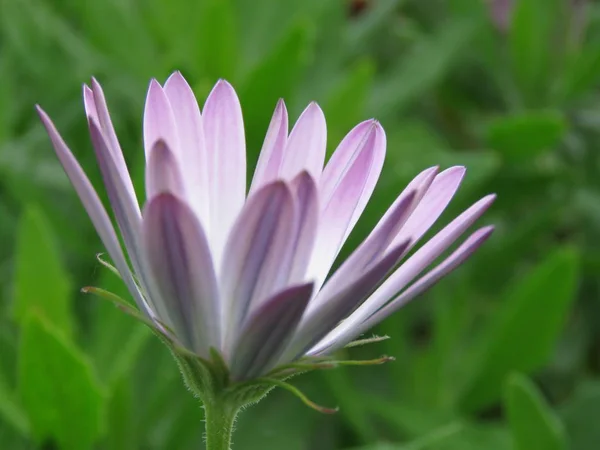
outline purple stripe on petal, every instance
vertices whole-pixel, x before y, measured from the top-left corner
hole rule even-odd
[[[321,286],[327,275],[346,238],[355,224],[364,206],[364,199],[370,195],[373,187],[370,183],[372,169],[378,165],[385,145],[385,136],[379,124],[373,123],[357,151],[356,157],[352,161],[339,180],[329,199],[325,199],[321,207],[321,219],[316,247],[320,250],[314,256],[309,269],[309,276],[314,277],[317,287]]]
[[[147,200],[149,201],[154,197],[162,193],[171,193],[185,200],[185,195],[184,180],[179,170],[179,167],[174,155],[168,147],[165,141],[159,140],[154,145],[150,153],[146,170],[146,190]]]
[[[151,149],[158,140],[164,140],[172,151],[179,157],[180,152],[179,139],[175,119],[171,105],[161,85],[154,78],[150,83],[148,90],[144,111],[143,125],[144,145],[147,159],[149,158]]]
[[[404,241],[405,239],[410,238],[412,242],[411,247],[414,247],[420,239],[439,218],[453,197],[461,183],[466,170],[464,167],[456,166],[448,169],[437,175],[424,195],[413,213],[392,244]]]
[[[175,72],[169,77],[164,86],[164,91],[171,105],[177,129],[180,147],[179,152],[180,171],[184,179],[188,203],[198,215],[205,229],[209,231],[209,203],[208,158],[204,135],[202,119],[199,106],[191,88],[180,72]]]
[[[207,239],[200,223],[191,208],[172,194],[162,193],[150,200],[144,211],[143,230],[144,246],[154,281],[165,303],[163,307],[175,329],[175,334],[187,347],[201,356],[208,357],[210,347],[220,348],[221,336],[220,303],[216,276]]]
[[[341,321],[350,315],[377,287],[399,261],[409,244],[409,240],[399,245],[357,277],[344,286],[340,286],[338,292],[331,292],[326,302],[320,303],[319,307],[306,312],[292,341],[279,363],[284,363],[295,359],[312,347],[330,332]]]
[[[136,284],[123,254],[119,241],[109,217],[88,178],[59,134],[51,120],[41,108],[37,106],[37,111],[51,140],[57,156],[77,193],[104,245],[140,310],[152,318],[154,314],[145,300]]]
[[[357,327],[403,289],[429,265],[434,261],[468,229],[489,207],[495,199],[495,195],[488,195],[474,204],[455,219],[418,250],[391,275],[348,319],[338,326],[326,341],[337,340],[339,336],[347,334],[353,329]]]
[[[274,181],[279,178],[279,174],[283,161],[285,148],[287,143],[288,127],[288,115],[284,100],[279,100],[272,118],[262,147],[250,190],[250,194],[254,193],[260,188],[270,182]]]
[[[316,183],[312,177],[307,171],[302,171],[291,183],[291,187],[298,210],[297,214],[298,218],[298,229],[295,238],[292,251],[292,267],[288,282],[291,283],[301,282],[305,280],[307,269],[312,256],[318,228],[319,216],[319,212],[318,193]]]
[[[322,173],[325,158],[327,133],[325,117],[320,107],[313,101],[303,112],[293,128],[287,141],[284,158],[279,175],[280,177],[288,180],[293,178],[299,173],[304,170],[308,171],[317,181]]]
[[[480,229],[475,232],[457,249],[441,263],[413,284],[401,294],[391,301],[385,306],[355,328],[349,330],[344,334],[338,335],[334,341],[327,339],[317,345],[308,353],[313,354],[319,354],[325,352],[329,353],[338,350],[398,310],[411,300],[420,295],[443,278],[461,265],[489,238],[493,231],[494,226],[488,226]]]
[[[279,180],[264,187],[249,198],[233,227],[225,248],[223,263],[220,273],[220,286],[226,314],[224,329],[230,334],[226,336],[225,345],[232,345],[236,338],[243,319],[264,301],[287,284],[292,263],[292,241],[297,229],[297,216],[293,196],[288,186]]]
[[[216,267],[221,267],[221,257],[227,237],[234,223],[244,204],[246,188],[246,166],[245,139],[242,112],[238,98],[232,86],[224,80],[219,80],[209,95],[204,106],[203,115],[205,138],[209,166],[209,187],[211,228],[210,240]]]
[[[274,367],[279,357],[289,342],[313,293],[313,282],[301,285],[290,287],[266,300],[258,309],[247,318],[237,341],[229,358],[232,377],[237,380],[254,378],[264,374]]]

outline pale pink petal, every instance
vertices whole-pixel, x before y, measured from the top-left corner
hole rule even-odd
[[[274,295],[263,303],[260,307],[245,320],[242,330],[229,358],[231,375],[236,380],[255,378],[267,372],[275,366],[281,354],[285,349],[295,331],[313,291],[313,282],[290,287]]]
[[[321,286],[327,275],[344,242],[357,220],[365,205],[364,199],[369,197],[374,186],[372,173],[380,170],[379,166],[385,146],[385,136],[383,130],[379,124],[373,123],[358,148],[355,156],[336,184],[335,188],[327,199],[322,198],[320,223],[316,246],[318,250],[313,256],[309,271],[309,276],[315,279],[317,287]]]
[[[257,191],[261,187],[279,178],[279,174],[283,163],[284,151],[287,143],[288,127],[288,115],[284,100],[279,100],[272,118],[262,147],[250,190],[250,194]]]
[[[117,137],[111,120],[106,101],[103,91],[99,83],[92,77],[92,89],[84,85],[84,104],[87,116],[93,118],[96,124],[98,124],[104,136],[120,176],[124,183],[128,194],[134,200],[136,205],[138,204],[137,199],[131,178]]]
[[[232,86],[224,80],[220,80],[215,86],[206,101],[203,112],[205,139],[209,165],[209,185],[211,229],[210,240],[216,267],[221,267],[221,257],[227,237],[244,203],[246,187],[246,162],[244,130],[242,112],[238,98]]]
[[[489,195],[478,201],[455,219],[418,250],[391,275],[357,310],[334,330],[324,341],[323,345],[330,343],[349,333],[387,303],[393,297],[401,291],[429,265],[433,262],[469,228],[489,207],[495,199],[495,195]]]
[[[462,181],[466,168],[457,166],[448,169],[437,175],[424,195],[409,219],[393,241],[392,245],[410,238],[412,248],[437,220],[441,215],[455,194]]]
[[[208,157],[205,143],[202,119],[199,107],[193,91],[180,72],[175,72],[169,77],[164,86],[164,91],[170,103],[177,130],[180,148],[179,153],[180,170],[184,179],[187,197],[187,201],[199,217],[205,229],[209,232],[209,202]]]
[[[488,226],[480,229],[475,232],[457,249],[441,263],[422,277],[394,299],[355,328],[349,329],[343,334],[336,335],[336,339],[332,340],[328,338],[316,345],[309,353],[312,354],[328,353],[336,351],[361,335],[398,310],[411,300],[420,295],[444,277],[460,266],[489,238],[493,231],[494,226]]]
[[[134,280],[132,273],[127,264],[118,239],[108,215],[89,180],[65,143],[47,114],[38,106],[37,110],[44,126],[49,135],[58,158],[77,193],[97,232],[116,267],[141,311],[153,318],[154,314],[142,295]]]
[[[290,180],[302,171],[306,169],[317,181],[322,173],[325,158],[327,133],[325,117],[319,106],[313,102],[302,113],[291,132],[286,145],[284,159],[279,174],[280,177]]]
[[[143,122],[144,146],[147,160],[150,156],[150,152],[157,140],[164,140],[168,146],[175,155],[179,158],[180,152],[179,139],[175,119],[171,105],[161,85],[154,78],[150,83],[146,99]]]
[[[339,322],[343,320],[363,302],[375,289],[399,261],[408,246],[408,240],[391,251],[384,257],[369,267],[359,276],[349,281],[336,292],[331,292],[326,302],[319,303],[319,307],[306,312],[291,343],[279,363],[285,363],[295,359],[303,354],[317,343],[331,331]]]
[[[164,302],[163,308],[167,313],[176,335],[186,346],[201,356],[209,358],[210,347],[220,348],[221,330],[219,295],[216,276],[207,239],[200,223],[191,208],[172,194],[164,193],[151,199],[144,210],[143,230],[144,246],[153,278]]]
[[[186,198],[185,193],[184,180],[180,172],[179,166],[174,155],[163,140],[158,140],[150,152],[146,170],[146,195],[148,201],[157,195],[164,193],[171,193],[183,199]]]
[[[292,259],[292,240],[297,228],[297,219],[293,196],[285,182],[278,181],[266,186],[249,198],[233,227],[225,248],[223,263],[220,273],[220,282],[225,314],[225,329],[228,334],[225,339],[225,345],[232,345],[237,337],[242,322],[246,316],[268,298],[285,287],[289,278]]]
[[[292,252],[292,265],[288,283],[299,283],[305,281],[308,265],[311,259],[317,234],[319,219],[319,212],[318,193],[316,184],[309,172],[303,171],[291,182],[291,188],[297,205],[298,227],[297,233],[295,237]]]

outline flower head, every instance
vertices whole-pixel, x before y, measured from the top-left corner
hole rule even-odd
[[[235,90],[226,81],[218,81],[200,111],[192,90],[178,71],[162,86],[153,79],[147,94],[143,127],[146,162],[146,201],[141,209],[111,120],[102,89],[95,80],[83,89],[84,101],[91,137],[112,208],[125,245],[129,265],[110,219],[88,179],[46,114],[38,109],[59,158],[116,267],[146,321],[174,344],[199,357],[209,359],[215,349],[228,367],[232,381],[252,379],[306,356],[319,356],[340,349],[434,284],[468,258],[490,235],[493,227],[479,228],[437,266],[422,275],[425,270],[459,239],[492,203],[494,196],[485,196],[408,256],[448,205],[460,185],[466,169],[456,166],[440,172],[436,166],[423,171],[406,187],[365,240],[331,275],[330,270],[341,248],[367,204],[382,169],[386,147],[385,131],[375,119],[362,122],[348,133],[325,166],[326,132],[325,118],[317,103],[310,103],[289,133],[285,102],[277,103],[248,193],[246,189],[246,153],[242,112]]]

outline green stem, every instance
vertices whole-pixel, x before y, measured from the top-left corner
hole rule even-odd
[[[205,415],[206,443],[206,450],[231,450],[231,440],[235,418],[239,409],[222,398],[215,398],[211,401],[204,404]]]

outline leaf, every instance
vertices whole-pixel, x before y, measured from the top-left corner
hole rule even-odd
[[[566,63],[559,90],[560,100],[565,101],[573,100],[583,96],[596,86],[600,80],[600,42],[592,42],[583,48]]]
[[[13,313],[16,320],[23,323],[29,312],[34,311],[42,315],[68,337],[73,334],[73,321],[70,308],[71,281],[60,259],[60,253],[49,225],[39,209],[32,207],[28,207],[23,215],[18,232],[16,250],[16,274]]]
[[[505,406],[516,450],[564,450],[566,446],[564,431],[562,425],[533,383],[523,375],[514,374],[507,380],[505,396]]]
[[[246,132],[248,136],[249,147],[259,149],[273,111],[279,98],[284,98],[291,95],[311,56],[314,44],[314,31],[310,24],[302,21],[292,26],[281,41],[254,69],[247,77],[242,85],[240,92],[241,101],[246,111],[251,113],[245,115]]]
[[[19,366],[19,390],[23,405],[30,419],[32,431],[38,440],[53,438],[62,450],[90,450],[102,431],[103,393],[95,378],[90,365],[79,351],[54,327],[49,324],[40,316],[33,314],[25,320],[22,331]]]
[[[547,258],[505,294],[500,312],[495,315],[492,323],[487,326],[490,332],[482,347],[482,351],[472,376],[461,396],[460,405],[465,411],[474,411],[490,404],[499,398],[505,377],[512,371],[520,371],[528,373],[541,367],[552,352],[555,342],[561,332],[570,306],[575,297],[578,278],[578,254],[573,248],[559,248],[547,256]]]
[[[560,415],[565,425],[569,439],[570,449],[575,450],[587,450],[595,448],[600,440],[600,427],[598,427],[598,417],[600,417],[600,383],[597,379],[581,382],[575,392],[561,410]]]
[[[513,74],[525,103],[529,106],[539,106],[543,104],[549,88],[549,84],[553,73],[552,58],[556,58],[556,54],[562,51],[556,41],[560,16],[562,11],[561,4],[566,3],[561,0],[517,0],[514,6],[509,36],[509,48]]]
[[[19,404],[13,393],[0,373],[0,417],[4,423],[9,425],[23,437],[27,437],[29,433],[29,423],[26,415]]]
[[[553,150],[560,142],[567,130],[567,122],[559,110],[528,112],[495,119],[488,126],[486,132],[486,141],[489,146],[500,153],[508,162],[524,162],[546,152]]]
[[[434,34],[420,38],[408,54],[381,79],[376,82],[373,94],[368,105],[368,109],[373,116],[382,117],[388,114],[406,109],[412,101],[426,94],[444,77],[459,58],[474,36],[479,23],[470,18],[468,20],[456,19],[451,19]]]

